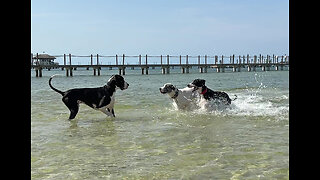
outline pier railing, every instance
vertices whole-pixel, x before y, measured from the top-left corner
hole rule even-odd
[[[289,56],[285,55],[248,55],[231,55],[227,56],[223,55],[216,55],[212,56],[206,55],[200,55],[196,56],[184,55],[175,56],[171,55],[124,55],[126,54],[118,55],[101,55],[97,54],[85,55],[74,55],[70,54],[56,55],[52,55],[61,63],[42,63],[40,59],[38,58],[39,54],[31,54],[31,68],[35,69],[37,78],[42,76],[42,69],[62,68],[61,69],[66,71],[66,76],[73,76],[72,70],[79,68],[93,69],[93,75],[100,75],[100,71],[102,67],[108,67],[109,69],[116,68],[119,70],[119,74],[125,75],[125,69],[128,68],[134,69],[135,68],[141,68],[141,74],[149,74],[149,68],[161,67],[162,74],[166,74],[170,73],[170,67],[181,67],[181,73],[189,73],[189,68],[198,67],[200,73],[206,73],[208,68],[216,68],[218,72],[224,72],[224,68],[233,68],[233,72],[239,72],[241,68],[248,68],[248,71],[255,70],[256,67],[262,67],[262,71],[270,70],[270,67],[275,67],[275,70],[283,69],[283,66],[289,65]]]

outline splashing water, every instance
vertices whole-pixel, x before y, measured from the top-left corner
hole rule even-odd
[[[231,95],[235,94],[238,98],[232,102],[230,106],[221,104],[214,101],[208,101],[203,98],[196,92],[195,100],[190,100],[190,103],[194,104],[191,109],[189,109],[192,113],[201,114],[206,114],[219,115],[226,116],[224,115],[243,116],[278,116],[283,119],[288,117],[289,109],[288,103],[289,97],[286,95],[277,96],[276,88],[270,88],[257,79],[262,77],[256,73],[254,77],[256,83],[259,84],[258,87],[248,87],[248,85],[243,89],[238,89],[237,93],[228,93],[230,98],[233,99]],[[176,103],[172,102],[173,110],[179,111],[178,110]]]

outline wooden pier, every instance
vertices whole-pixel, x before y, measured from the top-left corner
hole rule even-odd
[[[225,68],[232,68],[232,72],[240,72],[244,67],[248,71],[256,71],[256,68],[261,68],[262,71],[270,71],[272,67],[276,70],[283,70],[283,66],[289,66],[289,56],[283,55],[279,56],[273,55],[256,55],[252,56],[248,55],[236,56],[235,55],[227,56],[222,55],[220,56],[214,55],[216,56],[191,56],[187,55],[183,56],[171,56],[167,55],[153,56],[144,55],[130,56],[123,55],[107,56],[96,54],[97,55],[80,56],[68,54],[58,55],[54,57],[63,57],[63,65],[51,64],[40,64],[38,57],[38,52],[35,56],[31,53],[31,68],[35,70],[36,73],[36,77],[42,77],[42,70],[44,69],[51,70],[49,69],[59,68],[65,70],[66,76],[73,76],[73,70],[80,68],[93,69],[93,76],[100,76],[102,68],[107,68],[110,70],[115,68],[119,70],[119,75],[126,75],[126,68],[140,68],[142,75],[149,74],[149,68],[155,69],[156,67],[160,67],[162,74],[170,74],[170,68],[180,68],[182,74],[189,73],[189,69],[196,67],[198,68],[200,73],[207,73],[209,68],[215,68],[217,72],[225,72]],[[90,60],[87,64],[72,64],[72,59],[77,57],[86,58]],[[114,60],[114,64],[102,64],[102,61],[98,58],[111,58]],[[135,64],[130,64],[125,60],[128,58],[134,58],[138,60]],[[148,63],[148,58],[155,58],[159,61],[151,63]],[[170,63],[171,58],[179,59],[179,63]],[[189,63],[189,58],[197,59],[197,63]]]

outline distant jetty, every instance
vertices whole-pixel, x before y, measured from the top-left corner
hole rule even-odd
[[[97,54],[93,55],[93,54],[86,56],[80,56],[69,54],[51,56],[47,54],[35,54],[31,53],[31,69],[34,69],[36,73],[36,77],[42,77],[42,70],[45,69],[49,70],[51,69],[60,68],[66,72],[66,76],[73,76],[73,70],[80,68],[86,68],[86,70],[93,69],[93,76],[100,76],[101,68],[108,68],[109,70],[118,69],[120,75],[125,75],[127,67],[132,69],[137,68],[141,69],[141,75],[149,74],[149,68],[155,69],[156,67],[160,67],[162,74],[170,74],[170,68],[180,68],[182,74],[189,73],[189,69],[196,67],[198,68],[200,73],[207,73],[209,68],[215,68],[217,72],[225,72],[225,68],[232,68],[232,72],[240,72],[241,68],[245,68],[248,71],[256,71],[256,68],[261,68],[262,71],[270,71],[272,67],[275,70],[283,70],[283,66],[289,66],[289,56],[285,55],[255,55],[242,55],[237,56],[233,55],[228,56],[220,55],[210,56],[206,55],[202,56],[192,56],[186,55],[182,56],[160,55],[156,56],[144,55],[129,56],[123,55],[106,56]],[[72,64],[72,60],[79,57],[84,58],[88,58],[88,64]],[[113,59],[113,63],[103,64],[102,58]],[[63,65],[53,62],[58,57],[63,58]],[[131,58],[137,59],[136,63],[130,64],[126,61],[128,58],[133,59]],[[196,63],[189,63],[190,58],[197,59]],[[174,58],[179,60],[175,63],[169,61]],[[153,63],[148,63],[148,58],[153,58]]]

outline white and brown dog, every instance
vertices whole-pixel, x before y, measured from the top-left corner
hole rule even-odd
[[[159,88],[161,94],[168,94],[169,98],[170,96],[176,106],[179,110],[188,110],[195,106],[196,106],[196,104],[193,100],[197,97],[196,93],[193,92],[193,88],[185,87],[187,88],[179,89],[175,87],[175,86],[170,83],[168,83],[164,84],[164,86]]]

